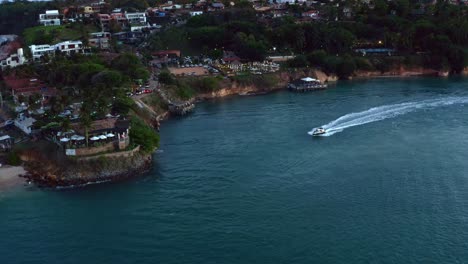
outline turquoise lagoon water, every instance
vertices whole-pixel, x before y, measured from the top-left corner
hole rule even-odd
[[[161,151],[155,155],[154,168],[145,176],[119,183],[95,185],[77,189],[56,191],[27,188],[0,194],[0,263],[241,263],[467,263],[468,256],[468,79],[381,79],[340,83],[324,91],[302,94],[280,92],[264,96],[223,99],[199,104],[195,113],[185,118],[171,120],[164,123],[161,132]],[[332,132],[323,137],[314,138],[306,133],[319,126],[324,126]]]

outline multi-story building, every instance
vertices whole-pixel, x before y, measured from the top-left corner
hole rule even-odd
[[[39,60],[43,57],[46,56],[50,56],[54,55],[55,49],[56,48],[52,45],[45,44],[41,45],[33,45],[29,46],[32,56],[33,60],[35,61]]]
[[[96,32],[94,33],[90,33],[89,44],[89,46],[94,47],[101,49],[109,49],[110,47],[110,45],[111,33],[107,32]]]
[[[129,24],[147,24],[146,13],[142,12],[138,12],[136,13],[125,13],[125,16]]]
[[[59,43],[55,45],[54,44],[55,49],[67,55],[71,55],[79,53],[84,53],[84,49],[83,46],[82,41],[67,41]]]
[[[60,15],[58,10],[45,10],[47,11],[43,14],[40,14],[39,17],[39,23],[45,26],[59,25],[61,24]]]
[[[112,21],[116,22],[119,26],[123,28],[127,26],[127,19],[123,13],[111,13],[110,15],[108,14],[98,14],[97,17],[98,23],[101,28],[102,31],[105,31],[110,30],[110,25],[111,21]]]
[[[55,55],[55,52],[61,52],[67,55],[71,55],[81,53],[79,54],[84,54],[85,50],[83,46],[82,41],[66,41],[64,42],[58,43],[54,45],[47,45],[49,44],[41,45],[33,45],[29,46],[34,61],[40,60],[45,55],[51,56]]]

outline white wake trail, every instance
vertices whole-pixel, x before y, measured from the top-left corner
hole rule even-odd
[[[347,128],[357,126],[390,118],[402,115],[422,109],[428,109],[442,106],[446,106],[456,104],[463,104],[468,103],[468,97],[445,97],[445,98],[425,100],[417,102],[409,102],[397,104],[387,105],[371,108],[365,111],[361,112],[347,114],[321,127],[325,129],[328,132],[320,136],[329,136],[342,131]],[[317,128],[315,128],[308,132],[311,136]]]

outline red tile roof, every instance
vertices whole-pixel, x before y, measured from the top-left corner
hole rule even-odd
[[[49,87],[42,81],[38,79],[32,78],[23,78],[17,77],[13,74],[11,75],[3,77],[6,86],[12,90],[12,93],[17,94],[29,95],[35,93],[39,93],[45,95],[56,95],[57,92],[55,88]]]

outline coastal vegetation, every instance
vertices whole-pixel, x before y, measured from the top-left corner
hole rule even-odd
[[[453,6],[447,1],[438,1],[435,5],[424,8],[420,3],[403,0],[389,2],[381,0],[375,0],[373,10],[365,3],[358,1],[347,1],[341,6],[328,5],[320,10],[321,19],[298,23],[297,18],[309,8],[302,5],[288,5],[288,15],[267,20],[256,14],[250,5],[239,5],[235,8],[215,13],[209,13],[189,18],[185,25],[152,36],[149,40],[148,48],[154,50],[165,49],[169,47],[181,49],[187,54],[201,54],[221,58],[223,50],[232,50],[245,61],[257,61],[265,59],[267,55],[280,54],[289,55],[294,53],[297,57],[285,64],[290,67],[317,67],[344,78],[348,77],[356,70],[384,70],[386,66],[392,65],[392,58],[381,58],[373,60],[355,51],[360,48],[388,49],[401,58],[398,62],[407,65],[416,64],[458,73],[468,64],[468,22],[466,18],[467,6]]]
[[[46,77],[48,83],[51,83],[62,92],[62,97],[53,99],[52,109],[55,113],[62,111],[67,99],[72,97],[76,100],[78,99],[83,102],[82,115],[89,115],[95,118],[101,118],[111,110],[114,110],[118,114],[127,114],[132,105],[132,101],[127,98],[126,93],[129,92],[136,81],[146,81],[149,77],[149,72],[135,55],[128,53],[124,53],[109,61],[106,61],[102,58],[98,56],[89,56],[75,55],[70,57],[56,56],[50,63],[35,65],[32,69],[37,75]]]
[[[133,144],[140,145],[143,152],[148,154],[153,152],[159,145],[159,135],[154,132],[154,130],[147,125],[138,117],[134,116],[131,120],[130,138],[131,138]]]

